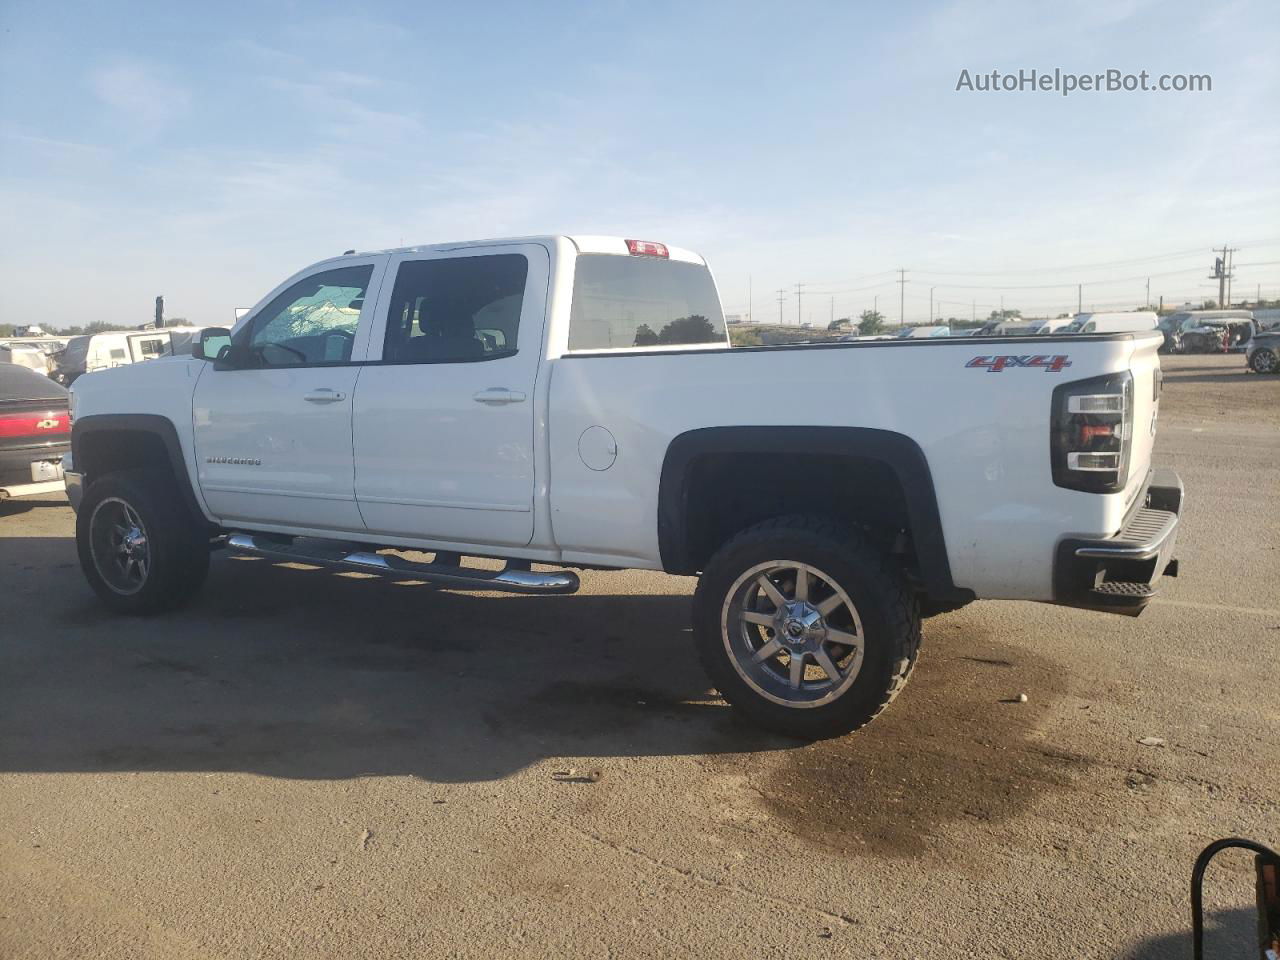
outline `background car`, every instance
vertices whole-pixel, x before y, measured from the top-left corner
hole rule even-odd
[[[1246,361],[1248,369],[1260,374],[1275,373],[1280,373],[1280,330],[1274,330],[1269,332],[1255,334],[1246,345]]]
[[[61,458],[70,451],[70,432],[68,390],[33,370],[14,364],[0,362],[0,500],[36,493],[44,492],[42,485],[62,481]]]

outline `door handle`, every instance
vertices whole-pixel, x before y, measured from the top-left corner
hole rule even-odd
[[[304,400],[314,403],[331,403],[341,401],[345,399],[345,394],[333,390],[329,388],[317,388],[316,390],[304,395]]]
[[[494,406],[523,402],[526,398],[526,393],[499,387],[492,387],[472,395],[475,401],[484,404]]]

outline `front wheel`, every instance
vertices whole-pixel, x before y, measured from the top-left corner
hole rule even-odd
[[[90,484],[77,515],[77,548],[82,569],[92,589],[107,606],[120,613],[151,614],[179,606],[198,590],[208,573],[209,543],[183,505],[171,477],[155,470],[134,470],[106,475]]]
[[[1267,348],[1260,348],[1253,353],[1249,360],[1249,365],[1254,372],[1261,374],[1275,373],[1280,367],[1280,361],[1275,352]]]
[[[786,517],[761,522],[737,535],[717,552],[702,575],[694,598],[694,631],[701,662],[722,695],[740,712],[759,725],[792,736],[815,740],[838,736],[861,727],[880,713],[904,686],[917,657],[921,636],[918,600],[883,551],[839,523],[820,518]]]

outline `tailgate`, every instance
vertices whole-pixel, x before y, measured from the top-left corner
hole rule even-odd
[[[1125,491],[1125,503],[1129,503],[1139,494],[1146,483],[1151,466],[1162,377],[1159,360],[1158,349],[1163,342],[1163,334],[1156,333],[1135,335],[1129,367],[1133,379],[1134,407],[1133,431],[1128,480]]]
[[[66,398],[59,399],[0,402],[0,451],[36,448],[45,445],[66,444],[69,440],[70,428]]]

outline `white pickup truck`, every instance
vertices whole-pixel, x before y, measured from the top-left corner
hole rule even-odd
[[[759,723],[805,738],[839,735],[874,718],[902,687],[918,655],[921,618],[981,598],[1018,598],[1136,615],[1148,601],[1161,574],[1176,572],[1173,550],[1182,494],[1178,477],[1150,466],[1161,384],[1157,332],[1061,337],[918,339],[730,349],[713,277],[700,255],[658,243],[591,236],[551,236],[352,253],[308,267],[271,292],[230,330],[206,328],[192,355],[85,375],[73,386],[73,450],[65,466],[83,572],[98,595],[116,611],[142,614],[176,606],[198,590],[216,548],[430,581],[449,588],[556,594],[578,589],[574,567],[650,569],[700,577],[693,605],[696,646],[709,675],[727,700]],[[431,562],[412,562],[396,551],[433,553]],[[506,561],[477,568],[466,557]]]

